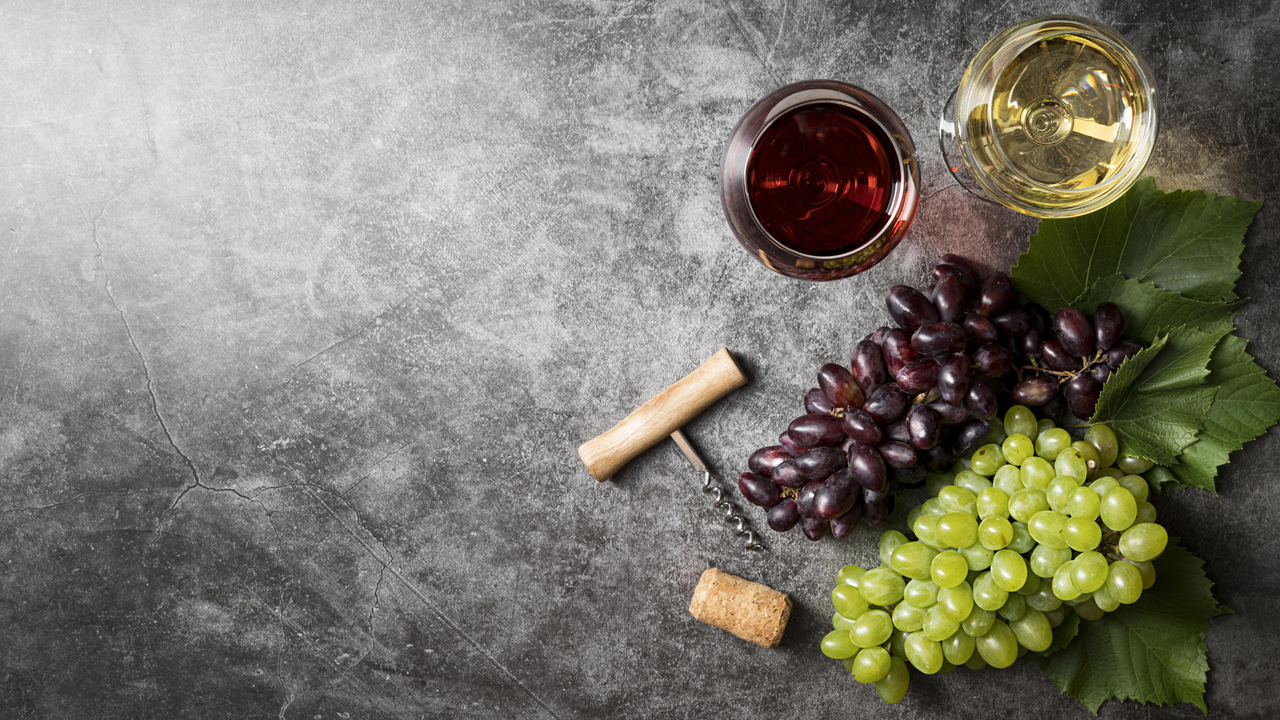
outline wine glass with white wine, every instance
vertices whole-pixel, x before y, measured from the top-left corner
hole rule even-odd
[[[940,121],[940,145],[949,170],[963,187],[1028,215],[1040,217],[1071,217],[1097,210],[1123,194],[1142,173],[1151,154],[1157,134],[1157,101],[1150,70],[1119,34],[1106,25],[1080,17],[1060,15],[1034,18],[1004,29],[985,44],[971,60],[957,88],[945,104]]]

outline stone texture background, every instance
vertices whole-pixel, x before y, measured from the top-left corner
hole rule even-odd
[[[876,532],[862,528],[846,543],[771,536],[772,553],[752,556],[735,545],[672,443],[652,448],[605,485],[588,478],[574,449],[724,345],[736,352],[754,380],[686,428],[722,479],[733,479],[751,450],[777,436],[822,362],[845,358],[856,339],[886,320],[880,295],[889,284],[922,281],[933,259],[947,249],[1006,267],[1025,246],[1032,221],[965,196],[946,176],[934,141],[935,114],[971,54],[998,29],[1031,15],[1067,11],[1108,21],[1140,48],[1160,82],[1163,128],[1151,168],[1164,188],[1200,188],[1268,201],[1246,240],[1241,331],[1264,367],[1280,368],[1272,217],[1277,199],[1277,7],[1270,3],[839,2],[706,0],[374,3],[370,2],[6,2],[0,15],[0,484],[0,716],[7,718],[414,718],[862,717],[891,718],[1087,717],[1025,661],[1008,671],[919,678],[904,703],[887,708],[814,648],[828,621],[828,590],[839,565],[872,558]],[[732,241],[718,206],[717,163],[730,127],[754,100],[780,83],[814,77],[846,78],[882,97],[904,118],[918,142],[925,198],[907,241],[877,269],[837,284],[805,284],[770,274]],[[1212,718],[1274,718],[1279,567],[1273,482],[1280,446],[1274,433],[1241,452],[1222,478],[1220,498],[1192,492],[1159,503],[1170,526],[1205,560],[1232,614],[1213,621],[1208,699]],[[700,571],[714,565],[792,593],[797,611],[781,649],[763,651],[691,620],[685,608]],[[1107,704],[1103,718],[1200,717],[1198,709]]]

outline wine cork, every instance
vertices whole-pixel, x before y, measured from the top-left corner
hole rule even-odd
[[[736,636],[765,648],[775,647],[780,643],[792,609],[790,596],[758,583],[752,582],[711,567],[703,573],[695,589],[689,609],[694,618],[731,633]]]

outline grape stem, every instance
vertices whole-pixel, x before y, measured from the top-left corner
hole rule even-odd
[[[1059,385],[1088,372],[1105,362],[1105,352],[1099,349],[1093,358],[1085,359],[1081,369],[1073,371],[1057,371],[1040,366],[1035,357],[1031,358],[1032,365],[1014,368],[1018,375],[1020,382],[1022,379],[1021,370],[1034,371],[1058,378]]]

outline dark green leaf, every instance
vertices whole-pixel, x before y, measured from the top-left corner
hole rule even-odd
[[[1207,416],[1217,387],[1193,384],[1196,373],[1188,368],[1187,358],[1200,354],[1206,362],[1219,337],[1181,328],[1175,331],[1177,346],[1166,350],[1171,336],[1157,337],[1149,346],[1124,362],[1103,387],[1091,422],[1109,424],[1117,436],[1122,453],[1142,457],[1167,466],[1195,440]],[[1164,352],[1177,352],[1172,361],[1159,360]],[[1189,342],[1192,337],[1197,338],[1199,345]]]
[[[1124,606],[1096,621],[1079,623],[1078,633],[1065,648],[1049,656],[1035,658],[1043,676],[1052,680],[1060,690],[1083,704],[1094,714],[1107,699],[1132,700],[1160,705],[1188,702],[1207,712],[1203,697],[1208,664],[1205,638],[1210,618],[1227,611],[1214,601],[1211,582],[1204,575],[1201,560],[1176,545],[1176,538],[1172,538],[1163,556],[1155,561],[1157,580],[1134,605]]]
[[[1238,269],[1243,237],[1261,203],[1193,191],[1160,192],[1149,177],[1138,182],[1123,196],[1101,210],[1074,218],[1042,220],[1028,248],[1010,274],[1021,293],[1053,312],[1066,305],[1081,306],[1080,297],[1101,279],[1117,274],[1204,302],[1235,300],[1234,284],[1240,273]]]
[[[1219,467],[1227,463],[1231,453],[1262,434],[1280,419],[1280,389],[1253,360],[1245,350],[1246,341],[1233,335],[1223,340],[1214,352],[1208,366],[1210,384],[1220,386],[1197,442],[1188,447],[1170,469],[1180,483],[1161,491],[1196,487],[1215,492],[1215,479]]]
[[[1162,290],[1150,284],[1125,279],[1122,275],[1111,275],[1101,279],[1086,291],[1073,305],[1087,313],[1103,302],[1114,302],[1121,309],[1126,321],[1125,335],[1148,344],[1160,333],[1170,328],[1186,325],[1197,327],[1205,331],[1223,334],[1232,330],[1234,317],[1240,313],[1237,304],[1203,302],[1187,298],[1179,294]]]

